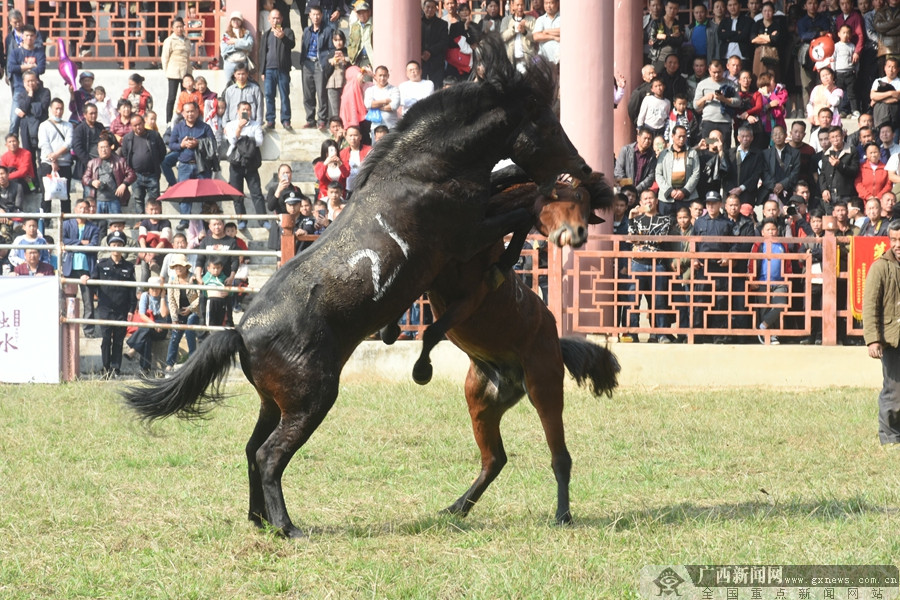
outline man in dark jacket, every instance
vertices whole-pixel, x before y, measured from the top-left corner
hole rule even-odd
[[[136,174],[131,189],[136,214],[143,214],[145,210],[145,203],[157,199],[160,194],[160,184],[161,164],[167,153],[165,143],[158,132],[146,129],[143,117],[136,114],[131,117],[132,131],[126,134],[122,141],[122,155],[128,165]]]
[[[752,147],[754,135],[751,129],[747,126],[741,126],[738,131],[738,138],[739,146],[730,150],[726,153],[726,159],[721,166],[725,173],[723,179],[723,189],[729,194],[739,195],[742,204],[757,205],[765,199],[765,190],[759,186],[759,182],[765,174],[764,159],[761,153]]]
[[[129,197],[128,186],[135,181],[135,174],[124,158],[112,153],[109,140],[101,139],[97,145],[98,157],[90,160],[87,165],[81,181],[85,189],[90,191],[97,201],[97,208],[98,214],[122,214],[122,204],[127,204]]]
[[[263,80],[266,103],[266,126],[269,130],[275,127],[275,94],[277,89],[281,99],[281,121],[286,130],[291,131],[290,79],[290,71],[292,66],[290,54],[295,45],[295,35],[291,29],[282,25],[282,14],[276,10],[272,10],[269,16],[270,30],[265,33],[260,43],[259,54],[259,71]],[[304,96],[306,93],[306,85],[304,81]],[[321,19],[321,8],[318,13]],[[328,44],[332,42],[329,37]]]
[[[421,27],[422,56],[421,57],[423,79],[433,80],[435,90],[440,90],[443,86],[445,55],[449,45],[449,36],[448,23],[437,15],[437,0],[425,0],[423,4],[423,15]]]
[[[754,21],[750,16],[741,13],[741,8],[739,0],[728,0],[727,5],[728,14],[719,27],[718,37],[724,53],[719,59],[724,61],[736,55],[742,60],[743,68],[748,68],[753,57],[751,41],[751,32]]]
[[[80,180],[84,173],[87,163],[98,156],[97,149],[97,144],[106,129],[98,120],[98,110],[95,104],[87,104],[84,109],[84,119],[73,128],[72,150],[75,155],[72,177]],[[108,133],[114,142],[115,137]],[[85,190],[86,196],[88,190]]]
[[[835,126],[830,129],[828,136],[831,147],[822,155],[818,181],[823,204],[829,212],[836,201],[841,200],[845,202],[857,197],[855,186],[855,179],[859,171],[859,159],[856,150],[846,145],[843,130],[840,126]]]
[[[641,127],[638,132],[636,141],[621,148],[614,167],[614,176],[617,182],[624,180],[630,180],[639,193],[651,187],[654,181],[657,158],[652,148],[653,132],[647,128]]]
[[[333,67],[329,61],[334,55],[334,47],[332,39],[334,30],[324,19],[322,8],[312,7],[309,13],[310,25],[303,31],[300,54],[302,63],[303,97],[306,121],[305,128],[317,127],[321,131],[326,131],[328,116],[328,104],[326,84],[333,71]]]
[[[706,279],[709,275],[713,281],[713,285],[697,285],[697,291],[710,292],[714,286],[714,298],[698,296],[691,322],[694,327],[723,329],[727,327],[727,320],[722,314],[712,315],[706,321],[705,314],[707,306],[712,305],[717,312],[724,313],[728,306],[728,298],[723,294],[729,289],[729,281],[727,275],[729,260],[721,255],[705,259],[696,258],[692,260],[693,279],[698,280]],[[705,237],[733,236],[732,225],[722,211],[722,200],[719,192],[709,191],[705,200],[707,212],[699,217],[694,224],[693,235]],[[697,245],[697,251],[715,253],[730,252],[733,247],[731,243],[699,241]],[[726,343],[730,339],[720,332],[714,336],[714,343]]]

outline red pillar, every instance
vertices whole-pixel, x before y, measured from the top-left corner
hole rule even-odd
[[[614,68],[616,73],[626,78],[625,96],[614,111],[614,123],[613,150],[617,153],[621,147],[633,141],[634,135],[634,128],[627,112],[627,102],[633,90],[641,83],[640,72],[643,63],[642,48],[642,23],[644,3],[634,0],[615,0],[615,30],[616,42],[614,52]]]
[[[561,6],[562,24],[560,57],[561,75],[561,123],[581,155],[594,170],[604,172],[611,179],[614,165],[612,144],[613,138],[613,107],[614,79],[613,58],[616,45],[614,23],[617,17],[614,2],[589,0],[568,0]],[[563,306],[569,309],[577,305],[574,281],[568,281],[564,286]],[[591,234],[612,234],[612,218],[607,218],[606,224],[591,226]],[[563,334],[572,329],[571,318],[559,318],[558,326]],[[610,309],[604,309],[601,319],[603,323],[612,324],[613,313]],[[600,241],[589,241],[585,249],[594,250],[604,248]],[[568,252],[564,262],[567,268],[571,268],[572,260]],[[608,273],[610,264],[596,266],[603,272]],[[588,285],[589,278],[583,278],[583,285]],[[601,325],[592,321],[590,325]]]
[[[391,75],[390,80],[394,86],[406,80],[405,70],[406,64],[411,60],[421,60],[421,24],[422,10],[419,0],[374,0],[373,11],[373,43],[375,55],[372,59],[373,66],[383,65],[387,66]]]

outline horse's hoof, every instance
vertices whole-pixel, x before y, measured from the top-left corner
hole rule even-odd
[[[562,514],[556,516],[556,523],[560,526],[564,526],[572,524],[573,520],[571,513],[567,511]]]
[[[505,276],[496,264],[491,266],[486,276],[487,285],[493,290],[497,289],[505,282],[506,278]]]
[[[283,528],[278,532],[281,536],[287,539],[304,539],[308,537],[304,532],[297,528],[292,525]]]
[[[412,375],[414,382],[420,385],[425,385],[430,382],[433,376],[433,366],[429,363],[417,363],[413,367]]]
[[[394,323],[386,326],[380,331],[380,336],[383,343],[387,345],[391,345],[397,341],[401,333],[401,329],[398,323]]]
[[[457,506],[457,504],[454,504],[440,511],[439,514],[446,515],[461,517],[466,517],[468,512]]]
[[[262,529],[266,528],[268,524],[264,516],[257,512],[252,511],[248,513],[248,519],[258,528]]]

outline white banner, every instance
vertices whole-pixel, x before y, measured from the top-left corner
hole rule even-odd
[[[60,330],[59,321],[59,284],[56,277],[0,277],[0,382],[17,383],[59,383]]]

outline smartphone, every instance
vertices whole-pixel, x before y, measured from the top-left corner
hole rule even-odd
[[[337,153],[337,151],[335,147],[333,146],[329,146],[328,151],[328,156],[335,156]]]
[[[243,112],[241,115],[242,119],[250,121],[250,116],[248,112]]]
[[[324,209],[319,209],[318,212],[319,217],[324,219],[326,216],[326,210]]]

